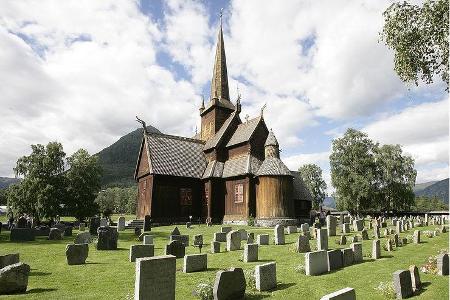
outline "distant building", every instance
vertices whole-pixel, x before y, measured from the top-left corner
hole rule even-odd
[[[264,119],[262,109],[259,116],[242,121],[240,117],[241,107],[239,96],[235,103],[230,102],[225,51],[221,25],[218,36],[212,81],[210,100],[200,106],[201,128],[200,133],[192,138],[144,132],[134,177],[138,184],[139,197],[136,217],[141,218],[149,214],[154,222],[172,222],[188,220],[190,215],[195,219],[209,220],[216,222],[246,224],[249,219],[255,218],[255,222],[264,226],[271,226],[279,223],[286,224],[295,224],[301,220],[308,220],[312,200],[298,172],[290,171],[280,159],[278,142],[273,132],[269,131]]]

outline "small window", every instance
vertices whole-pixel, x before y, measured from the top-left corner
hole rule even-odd
[[[243,201],[243,184],[241,183],[235,185],[235,195],[234,202],[237,203],[242,203]]]
[[[184,206],[188,205],[192,205],[192,189],[188,188],[181,188],[180,191],[180,204]]]

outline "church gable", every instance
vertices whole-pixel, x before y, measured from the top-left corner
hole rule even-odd
[[[137,179],[146,175],[150,173],[150,169],[148,153],[145,137],[143,137],[138,157],[138,159],[135,170],[135,179]]]

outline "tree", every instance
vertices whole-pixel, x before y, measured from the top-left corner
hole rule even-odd
[[[414,160],[409,156],[403,155],[402,150],[400,145],[384,145],[376,149],[375,154],[375,160],[377,169],[379,198],[378,208],[385,211],[396,210],[408,210],[414,203],[414,195],[413,188],[415,184],[417,172],[414,168]]]
[[[325,182],[322,177],[322,170],[318,165],[314,164],[306,164],[299,168],[299,171],[304,181],[306,186],[310,192],[312,196],[313,200],[313,208],[318,209],[322,204],[326,196],[326,192],[327,186]]]
[[[442,202],[443,201],[436,197],[429,198],[431,197],[418,197],[416,198],[415,199],[415,203],[413,209],[414,211],[425,212],[432,211],[447,210],[449,209],[448,205]]]
[[[6,195],[7,189],[0,189],[0,205],[2,205],[2,206],[7,204],[7,200]]]
[[[8,206],[10,206],[15,214],[22,213],[27,213],[32,215],[38,222],[44,218],[54,218],[61,210],[61,199],[64,199],[65,193],[65,186],[63,173],[64,171],[64,159],[65,155],[62,145],[57,142],[51,142],[44,146],[39,144],[31,146],[33,152],[28,156],[24,156],[19,158],[14,169],[16,176],[24,176],[23,180],[14,186],[8,194]]]
[[[376,180],[376,166],[374,157],[374,153],[377,146],[366,134],[350,128],[346,132],[343,137],[333,140],[332,145],[332,152],[330,156],[331,176],[332,183],[336,190],[335,190],[337,209],[353,211],[357,212],[371,208],[374,195],[376,195],[376,190],[375,186]]]
[[[67,194],[65,204],[65,208],[67,213],[81,221],[88,217],[95,215],[98,210],[98,206],[94,201],[100,189],[101,176],[102,172],[97,156],[90,156],[88,152],[84,149],[80,149],[71,156],[67,158],[68,168],[69,168],[65,175],[67,186]]]
[[[100,211],[103,215],[107,217],[114,213],[116,209],[116,204],[115,202],[113,188],[108,188],[108,189],[100,191],[97,196],[95,200],[95,202],[98,206]]]
[[[407,2],[393,3],[383,14],[385,22],[381,35],[382,39],[388,47],[394,50],[394,69],[403,82],[414,82],[417,86],[420,79],[426,83],[432,83],[435,75],[439,75],[446,84],[447,91],[449,87],[449,68],[448,64],[449,42],[448,38],[449,34],[449,4],[448,0],[425,0],[423,6],[414,5]]]

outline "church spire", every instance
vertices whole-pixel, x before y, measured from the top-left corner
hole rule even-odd
[[[221,9],[220,18],[220,25],[216,49],[215,60],[213,74],[211,84],[211,99],[217,98],[218,100],[223,99],[230,100],[229,93],[228,81],[227,72],[226,59],[224,43],[223,39],[222,22],[222,11]]]

